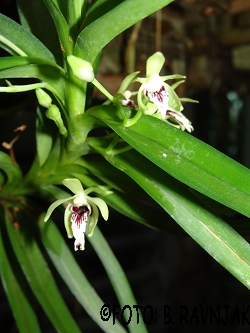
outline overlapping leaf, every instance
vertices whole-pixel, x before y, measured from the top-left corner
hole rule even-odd
[[[6,213],[5,217],[6,221],[6,226],[12,246],[24,273],[33,291],[43,308],[45,312],[57,330],[58,331],[64,333],[81,333],[68,309],[66,306],[61,294],[58,289],[47,263],[38,245],[34,236],[34,229],[31,230],[31,226],[34,221],[26,217],[28,215],[22,217],[21,226],[18,230],[13,225]]]
[[[42,219],[39,223],[39,225],[41,232],[42,241],[53,263],[61,276],[80,304],[84,307],[86,311],[101,328],[104,332],[117,333],[124,333],[126,332],[117,320],[115,327],[111,321],[104,321],[101,319],[100,312],[101,308],[104,303],[97,294],[81,270],[72,254],[70,252],[61,235],[52,220],[50,220],[45,223]]]
[[[33,35],[16,22],[0,13],[0,23],[1,21],[0,30],[0,45],[4,46],[10,53],[14,55],[19,54],[13,49],[11,45],[15,46],[19,49],[24,53],[23,55],[32,56],[37,57],[44,58],[53,62],[55,62],[55,59],[52,53]]]
[[[219,202],[249,217],[250,217],[250,171],[242,165],[192,136],[177,129],[156,118],[149,116],[142,116],[136,124],[130,127],[126,128],[114,124],[112,120],[117,120],[114,109],[107,106],[108,107],[97,107],[90,112],[104,121],[120,136],[134,148],[162,169],[174,177],[198,191]]]
[[[199,244],[215,259],[230,272],[241,282],[250,289],[249,274],[250,276],[250,246],[246,240],[242,237],[230,226],[211,211],[204,205],[182,184],[146,159],[136,151],[132,150],[123,154],[111,155],[103,153],[107,160],[113,165],[124,172],[137,182],[158,204],[162,206],[169,215]],[[161,223],[165,223],[164,219]]]
[[[93,63],[99,53],[107,43],[111,41],[116,36],[147,16],[172,2],[172,0],[160,0],[148,1],[146,5],[144,0],[125,0],[105,1],[101,0],[96,2],[89,14],[91,18],[88,22],[88,16],[86,19],[88,24],[79,35],[77,41],[74,51],[74,54],[78,56],[82,56],[84,59]],[[113,9],[109,11],[105,8]]]

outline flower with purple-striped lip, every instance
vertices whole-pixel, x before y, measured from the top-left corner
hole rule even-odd
[[[133,80],[142,83],[137,95],[138,105],[138,109],[144,114],[153,116],[163,120],[172,125],[182,130],[186,130],[190,133],[193,129],[191,123],[182,113],[183,107],[181,101],[192,102],[198,102],[188,98],[179,98],[174,89],[180,84],[184,82],[185,76],[177,74],[165,76],[160,76],[159,74],[165,62],[165,58],[161,52],[157,52],[147,59],[146,66],[146,78],[137,78]],[[164,81],[173,79],[180,80],[171,86]]]
[[[175,127],[176,127],[182,130],[182,131],[187,130],[188,132],[192,132],[194,129],[190,122],[188,118],[184,116],[182,112],[172,111],[168,110],[166,113],[165,120],[167,122]]]
[[[44,219],[45,223],[48,220],[54,209],[65,202],[69,202],[66,208],[64,216],[64,222],[68,237],[70,238],[74,237],[75,239],[74,247],[75,251],[79,250],[84,250],[85,246],[85,238],[84,236],[87,229],[87,234],[90,238],[92,236],[99,217],[98,207],[100,211],[102,216],[106,221],[108,218],[108,207],[105,201],[100,198],[96,197],[92,197],[88,196],[89,193],[94,192],[99,193],[104,195],[112,193],[112,192],[101,186],[97,187],[92,187],[84,190],[81,183],[78,179],[74,178],[68,178],[64,179],[62,183],[74,193],[74,196],[62,199],[56,201],[49,207]]]
[[[165,76],[160,76],[159,74],[165,62],[165,58],[161,52],[156,52],[151,56],[147,59],[146,66],[146,78],[136,78],[135,81],[140,82],[141,86],[138,92],[138,106],[142,113],[150,115],[157,113],[160,113],[162,119],[165,119],[166,111],[168,110],[181,112],[184,109],[179,98],[172,87],[165,82],[167,80],[174,79],[183,80],[186,77],[178,74]]]

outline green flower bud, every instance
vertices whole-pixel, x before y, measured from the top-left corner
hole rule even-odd
[[[74,75],[81,80],[89,82],[92,82],[94,79],[94,71],[92,65],[88,62],[78,57],[76,57],[72,55],[71,55],[67,57],[67,60],[72,70]]]
[[[42,106],[46,108],[49,108],[52,102],[52,100],[50,96],[42,89],[40,88],[38,88],[35,90],[38,101],[38,103]]]
[[[61,119],[61,114],[59,109],[56,105],[52,104],[48,109],[46,112],[46,117],[52,120],[56,121]]]
[[[64,125],[59,108],[55,105],[52,104],[48,109],[45,114],[46,114],[46,117],[54,121],[58,128],[61,135],[62,135],[65,137],[67,137],[67,130],[65,126]]]

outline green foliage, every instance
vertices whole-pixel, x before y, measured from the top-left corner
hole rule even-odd
[[[137,304],[124,273],[108,244],[96,225],[98,218],[98,206],[105,219],[108,218],[107,204],[119,212],[147,226],[164,232],[187,233],[216,260],[248,288],[250,271],[250,248],[248,242],[220,217],[215,203],[220,203],[219,208],[228,209],[250,217],[250,173],[248,169],[204,143],[179,129],[191,131],[192,127],[188,119],[182,115],[182,101],[195,102],[187,98],[179,99],[174,89],[183,82],[184,77],[177,74],[160,78],[159,73],[165,60],[164,56],[158,52],[147,62],[147,79],[137,78],[138,72],[132,73],[125,78],[114,97],[94,78],[102,48],[116,36],[145,17],[169,4],[172,0],[96,0],[89,7],[86,0],[18,0],[17,4],[21,25],[0,13],[0,46],[11,55],[0,58],[0,79],[8,79],[6,86],[0,88],[0,92],[15,93],[37,89],[39,103],[36,115],[36,154],[29,171],[24,175],[14,158],[14,146],[9,146],[10,155],[0,151],[0,268],[2,281],[20,332],[40,332],[39,320],[32,306],[33,294],[58,332],[81,332],[64,301],[53,275],[55,268],[77,300],[104,332],[126,332],[122,325],[101,321],[100,310],[103,303],[80,268],[58,229],[49,215],[60,204],[66,204],[67,233],[70,237],[75,236],[73,228],[80,225],[86,228],[90,243],[103,265],[121,305]],[[106,103],[86,110],[94,85],[108,97]],[[137,324],[134,316],[127,328],[132,332],[147,332],[142,320]],[[136,81],[142,84],[138,92],[129,92],[129,84]],[[12,79],[30,79],[27,84],[12,85]],[[162,81],[171,79],[181,80],[170,86]],[[74,197],[61,187],[62,183],[74,192]],[[100,128],[100,133],[96,138],[91,130]],[[75,250],[83,248],[76,241]],[[86,80],[86,69],[91,72]],[[137,101],[130,99],[137,95]],[[94,191],[94,197],[87,195]],[[45,210],[51,206],[46,216]]]

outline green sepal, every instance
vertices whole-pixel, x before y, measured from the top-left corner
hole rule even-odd
[[[70,204],[68,205],[67,206],[65,210],[64,217],[64,223],[68,238],[73,238],[73,235],[71,227],[71,218],[72,214],[71,207],[72,205]]]
[[[84,190],[81,183],[78,179],[74,178],[67,178],[62,181],[63,185],[67,187],[72,192],[76,195],[80,193],[84,193]]]
[[[148,77],[152,75],[153,74],[159,74],[165,62],[165,58],[161,52],[157,52],[155,53],[147,59],[146,66],[146,76]]]
[[[48,220],[55,208],[57,208],[57,207],[65,202],[73,200],[76,196],[75,194],[74,196],[73,196],[66,198],[60,199],[51,204],[47,211],[46,216],[45,214],[44,222],[46,222]]]
[[[88,196],[87,198],[88,202],[93,203],[98,207],[100,211],[103,218],[107,221],[108,219],[109,214],[108,207],[106,203],[103,199],[96,197],[90,197]]]
[[[183,106],[182,105],[180,99],[176,93],[173,89],[172,87],[165,83],[164,85],[169,95],[169,99],[168,106],[170,110],[173,109],[175,111],[181,111],[183,110]]]
[[[87,235],[90,237],[92,237],[95,228],[99,218],[99,213],[98,209],[96,205],[92,200],[88,200],[89,204],[91,205],[92,211],[91,215],[89,216],[87,224]]]
[[[140,73],[138,70],[137,72],[131,73],[124,78],[117,92],[117,94],[122,93],[127,90],[127,89],[131,83],[135,80],[135,77]]]

